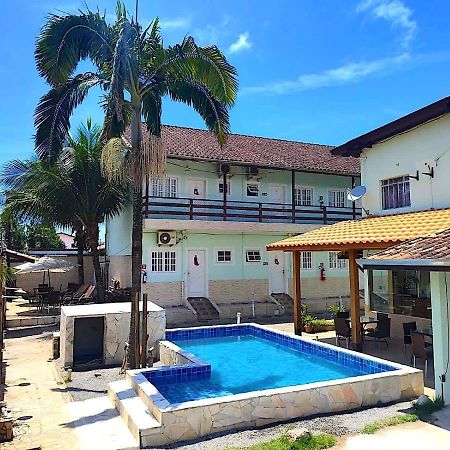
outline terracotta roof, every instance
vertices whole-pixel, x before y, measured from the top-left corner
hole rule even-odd
[[[215,137],[211,132],[203,130],[183,127],[164,125],[162,129],[162,138],[169,157],[191,160],[213,161],[289,169],[294,169],[303,171],[333,173],[353,175],[359,175],[360,171],[359,160],[355,158],[347,158],[331,155],[332,146],[275,139],[235,134],[230,134],[226,145],[221,149],[218,144]]]
[[[450,259],[450,229],[446,229],[446,230],[424,236],[402,243],[383,251],[369,257],[370,260],[398,260],[433,259]]]
[[[380,249],[389,247],[395,244],[442,231],[450,227],[450,208],[381,216],[369,217],[358,220],[342,222],[324,227],[273,243],[266,247],[270,250],[341,250],[350,248],[376,248]]]

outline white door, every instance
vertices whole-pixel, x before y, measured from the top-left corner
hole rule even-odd
[[[281,185],[272,185],[270,186],[269,195],[269,199],[270,203],[275,203],[281,205],[285,204],[286,202],[286,190],[285,186]]]
[[[285,279],[286,273],[285,275],[284,252],[269,252],[269,265],[270,287],[271,293],[285,293],[286,286]]]
[[[207,297],[207,291],[206,260],[205,250],[188,250],[188,262],[187,266],[188,270],[187,275],[187,297]]]
[[[205,199],[206,197],[206,180],[202,179],[187,179],[187,195],[189,198],[196,199]]]

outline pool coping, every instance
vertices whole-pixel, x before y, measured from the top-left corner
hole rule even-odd
[[[304,338],[300,336],[294,336],[286,332],[254,323],[241,324],[221,325],[190,328],[180,328],[169,330],[169,332],[232,327],[232,328],[249,326],[272,332],[276,334],[302,341],[320,347],[350,355],[391,367],[393,370],[338,379],[269,389],[251,391],[242,393],[176,403],[171,403],[158,391],[157,387],[144,376],[142,372],[158,372],[175,369],[184,369],[188,370],[194,367],[211,367],[208,363],[195,355],[183,349],[171,341],[166,340],[160,341],[160,346],[164,346],[180,355],[188,361],[188,363],[133,370],[127,372],[128,379],[155,415],[161,417],[162,413],[218,404],[251,399],[258,397],[266,397],[274,395],[285,394],[323,388],[333,386],[346,385],[350,383],[379,379],[396,377],[402,375],[423,373],[418,369],[369,355],[357,353],[351,350],[335,346],[331,344]]]

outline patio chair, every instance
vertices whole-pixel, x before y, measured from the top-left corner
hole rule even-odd
[[[385,342],[387,347],[389,346],[388,339],[390,336],[391,318],[387,317],[381,318],[377,315],[378,322],[376,328],[372,329],[367,329],[365,335],[379,342],[378,343],[381,350],[381,341]]]
[[[350,311],[339,311],[338,313],[337,311],[336,317],[339,318],[343,318],[348,319],[350,316]]]
[[[87,289],[89,288],[89,284],[82,284],[77,290],[73,291],[66,292],[63,296],[62,300],[62,304],[69,305],[73,303],[74,302],[78,302],[81,296],[86,293]]]
[[[406,353],[406,345],[411,345],[412,343],[412,339],[411,335],[413,331],[417,329],[417,325],[415,321],[411,322],[407,322],[403,323],[403,332],[404,348]]]
[[[346,340],[347,348],[349,348],[350,341],[351,335],[351,329],[350,325],[346,319],[347,318],[341,317],[336,317],[334,320],[335,329],[336,337],[336,345],[340,346],[340,342],[341,338]]]
[[[389,318],[388,314],[379,312],[377,312],[377,320],[384,320]]]
[[[51,308],[52,309],[60,307],[61,303],[61,293],[58,291],[53,291],[55,290],[48,292],[47,296],[43,299],[42,304],[42,309],[46,308],[48,313],[49,312]]]
[[[427,377],[428,367],[428,359],[432,354],[432,349],[426,346],[425,337],[423,334],[417,333],[413,331],[411,335],[412,341],[412,352],[413,366],[416,367],[416,358],[424,359],[424,363],[425,365],[424,370],[424,374],[425,378]]]

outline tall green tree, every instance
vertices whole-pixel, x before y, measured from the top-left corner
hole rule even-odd
[[[82,102],[92,87],[99,86],[105,91],[102,102],[105,112],[103,135],[106,143],[103,155],[104,170],[111,179],[127,179],[133,184],[132,275],[133,306],[131,315],[129,361],[130,367],[137,367],[138,337],[136,322],[139,315],[138,304],[141,287],[142,237],[142,186],[147,176],[161,177],[165,169],[165,154],[161,139],[162,97],[167,96],[173,100],[191,106],[203,119],[208,129],[216,135],[220,145],[224,145],[229,128],[229,109],[235,102],[238,87],[236,70],[215,45],[200,47],[190,35],[177,45],[164,47],[157,18],[144,30],[137,20],[137,0],[135,17],[130,17],[124,5],[117,4],[115,23],[109,24],[99,12],[86,11],[77,15],[51,15],[38,38],[35,53],[38,71],[52,87],[41,99],[35,112],[36,149],[42,158],[55,159],[70,128],[70,118],[76,106]],[[89,59],[96,71],[75,74],[80,61]],[[128,129],[127,140],[122,139]]]
[[[63,149],[55,161],[32,159],[24,161],[16,160],[7,164],[0,179],[8,188],[8,195],[5,206],[6,210],[13,211],[16,216],[23,219],[50,221],[53,225],[64,226],[80,225],[86,236],[86,242],[92,254],[98,296],[101,301],[104,297],[104,285],[101,271],[98,247],[99,243],[99,224],[119,213],[122,208],[129,200],[129,190],[127,185],[121,182],[108,180],[103,174],[100,166],[103,144],[101,139],[102,127],[93,126],[89,119],[87,125],[79,127],[68,141],[68,146]]]
[[[58,235],[53,225],[40,221],[36,221],[29,224],[27,228],[27,246],[29,250],[62,250],[66,248],[64,244]]]

